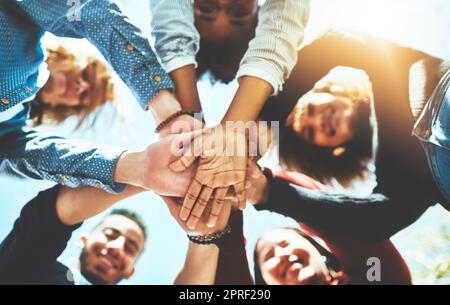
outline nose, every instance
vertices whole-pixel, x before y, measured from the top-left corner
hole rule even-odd
[[[290,247],[285,247],[277,246],[275,249],[274,253],[276,257],[281,258],[287,257],[286,258],[290,256],[292,251],[288,248]]]
[[[79,94],[79,95],[86,91],[90,88],[90,83],[86,81],[80,77],[77,81],[77,94]]]
[[[108,251],[113,257],[117,259],[123,254],[125,246],[126,239],[122,236],[119,236],[119,237],[115,239],[108,242],[106,246]]]

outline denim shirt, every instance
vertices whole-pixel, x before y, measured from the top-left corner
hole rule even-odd
[[[259,8],[258,21],[255,36],[249,43],[249,47],[241,62],[236,77],[238,79],[244,76],[253,76],[264,80],[271,84],[275,96],[282,90],[284,82],[289,76],[297,61],[297,49],[303,41],[305,29],[309,16],[309,0],[268,0]],[[155,39],[155,48],[167,72],[171,72],[184,66],[191,65],[197,66],[196,57],[200,47],[200,36],[194,24],[194,12],[193,0],[150,0],[152,19],[152,34]]]
[[[133,26],[115,2],[108,0],[84,0],[78,1],[56,0],[1,0],[0,5],[0,25],[3,37],[0,41],[0,113],[17,108],[18,110],[10,120],[0,120],[0,173],[12,174],[16,176],[50,180],[60,184],[76,187],[83,185],[95,186],[110,192],[120,192],[125,186],[114,184],[113,177],[116,163],[123,150],[115,147],[95,145],[85,142],[69,140],[24,129],[29,109],[27,101],[40,90],[39,80],[39,70],[44,60],[44,54],[40,43],[43,33],[47,31],[61,37],[86,38],[100,51],[124,82],[130,87],[144,110],[148,104],[161,90],[174,87],[172,82],[161,66],[147,39],[137,27]]]

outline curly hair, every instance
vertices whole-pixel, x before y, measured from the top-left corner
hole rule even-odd
[[[372,120],[372,112],[373,96],[370,82],[367,77],[365,85],[359,88],[356,86],[350,86],[336,79],[326,77],[316,83],[312,91],[318,93],[329,93],[337,96],[349,98],[355,104],[355,114],[351,123],[351,127],[354,132],[354,135],[351,140],[338,147],[343,147],[343,153],[338,156],[334,154],[336,147],[321,147],[302,139],[288,126],[280,126],[279,151],[281,164],[290,170],[299,171],[318,180],[323,183],[329,183],[332,179],[336,179],[342,186],[348,186],[354,178],[362,178],[365,176],[367,167],[373,156],[373,148],[374,124]]]

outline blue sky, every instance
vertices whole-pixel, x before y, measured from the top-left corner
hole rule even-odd
[[[450,37],[450,3],[446,0],[421,1],[417,0],[339,0],[312,0],[310,22],[306,35],[308,39],[327,27],[336,26],[371,32],[442,57],[450,58],[450,44],[444,41]],[[146,246],[146,251],[138,263],[135,277],[123,283],[168,284],[172,282],[184,259],[187,242],[185,235],[170,216],[163,202],[154,193],[144,193],[120,203],[115,207],[124,207],[135,210],[143,216],[149,227],[149,239]],[[95,127],[82,131],[72,132],[74,122],[69,120],[66,124],[57,128],[49,128],[45,130],[69,137],[86,139],[105,144],[120,145],[132,150],[144,148],[157,139],[153,133],[155,127],[150,114],[141,111],[131,95],[123,86],[118,85],[118,104],[119,114],[110,107],[103,109]],[[436,238],[442,235],[441,223],[449,223],[450,214],[438,207],[429,210],[416,224],[394,237],[394,241],[412,268],[426,260],[449,260],[448,254],[429,252],[422,248],[417,237],[432,236]],[[22,206],[40,190],[48,188],[52,183],[28,180],[19,180],[0,176],[0,240],[4,238],[9,231]],[[237,84],[211,86],[203,81],[199,86],[208,124],[217,123],[227,108]],[[251,206],[245,213],[245,227],[250,262],[254,243],[261,234],[271,228],[296,224],[290,219],[266,212],[257,213]],[[149,31],[148,4],[146,0],[123,0],[125,8],[137,25]],[[83,233],[88,231],[103,215],[99,215],[85,223],[83,227],[76,231],[67,249],[59,259],[69,265],[75,261],[79,253],[76,242]],[[69,39],[66,44],[73,49],[91,53],[96,53],[86,42],[75,42]],[[59,42],[49,35],[45,40],[50,44]],[[416,272],[416,281],[422,282],[428,281]]]

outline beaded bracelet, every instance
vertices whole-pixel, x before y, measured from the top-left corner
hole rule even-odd
[[[199,236],[187,235],[190,241],[196,244],[205,245],[209,245],[213,244],[219,247],[219,249],[221,245],[224,240],[224,238],[228,236],[231,232],[231,230],[230,226],[227,226],[223,231],[216,233],[208,235]]]
[[[154,133],[158,133],[166,126],[172,121],[177,118],[183,115],[189,115],[195,118],[194,113],[186,110],[179,110],[160,123],[156,128]]]

